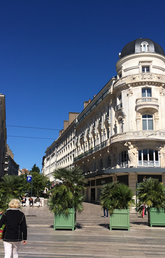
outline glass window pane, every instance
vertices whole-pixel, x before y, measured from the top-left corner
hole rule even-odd
[[[151,97],[151,89],[147,89],[147,97]]]
[[[158,161],[158,152],[159,151],[155,150],[155,161]]]
[[[139,152],[139,160],[142,160],[141,151],[140,149]]]
[[[147,157],[147,149],[143,149],[143,161],[147,161],[148,160]]]
[[[143,130],[147,130],[147,121],[145,120],[143,120],[142,123]]]
[[[149,70],[149,66],[146,67],[146,72],[147,72],[151,71]]]
[[[142,97],[146,97],[146,89],[143,88],[142,91]]]
[[[148,120],[148,130],[153,130],[153,121],[152,120]]]
[[[151,149],[149,149],[149,160],[152,161],[154,160],[153,155],[153,150]]]

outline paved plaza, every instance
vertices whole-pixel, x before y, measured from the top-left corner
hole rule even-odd
[[[110,231],[108,227],[109,222],[109,218],[103,218],[103,212],[100,206],[96,204],[84,203],[84,210],[81,214],[77,214],[77,227],[75,231],[67,230],[60,230],[54,231],[53,226],[53,214],[50,213],[47,207],[33,208],[27,207],[21,209],[25,212],[28,226],[28,242],[24,247],[22,244],[19,252],[19,258],[27,257],[36,258],[36,257],[45,258],[53,257],[58,258],[90,258],[97,257],[95,258],[112,257],[116,258],[123,257],[132,257],[141,258],[146,257],[165,258],[165,228],[161,227],[160,228],[156,227],[150,228],[147,224],[147,216],[143,219],[134,210],[130,215],[130,225],[131,223],[130,231],[122,230],[114,230]],[[3,248],[3,241],[0,241],[0,258],[4,257]]]

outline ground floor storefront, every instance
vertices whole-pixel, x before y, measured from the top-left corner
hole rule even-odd
[[[159,179],[159,181],[165,184],[165,170],[159,168],[156,172],[156,168],[154,169],[143,169],[139,168],[141,169],[134,169],[134,171],[130,171],[130,169],[127,169],[127,171],[123,171],[121,170],[115,171],[114,169],[113,173],[107,173],[110,171],[105,171],[102,173],[96,173],[87,178],[86,177],[87,184],[86,189],[84,193],[85,197],[85,201],[95,203],[99,203],[100,199],[101,189],[101,187],[105,184],[118,181],[119,183],[123,183],[127,185],[134,191],[136,197],[136,189],[139,183],[146,179],[151,177],[154,178]]]

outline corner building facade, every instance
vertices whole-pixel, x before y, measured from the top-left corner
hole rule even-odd
[[[134,191],[136,188],[136,184],[149,177],[158,178],[161,182],[165,183],[165,56],[164,51],[160,45],[149,39],[138,39],[129,43],[124,47],[119,55],[119,59],[116,65],[117,76],[113,77],[101,90],[76,118],[74,121],[75,143],[74,160],[74,165],[78,166],[83,169],[85,177],[88,182],[85,195],[86,201],[93,202],[99,201],[100,193],[100,189],[103,184],[116,181],[122,182],[130,186]]]

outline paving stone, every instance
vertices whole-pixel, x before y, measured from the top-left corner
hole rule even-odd
[[[75,231],[67,230],[60,230],[54,231],[53,227],[54,219],[54,215],[50,213],[47,207],[34,208],[26,207],[22,209],[26,216],[28,228],[28,241],[26,246],[21,245],[19,254],[19,258],[38,258],[36,257],[45,258],[105,258],[125,258],[132,257],[136,258],[157,257],[165,257],[165,227],[161,228],[156,227],[150,228],[147,224],[147,215],[143,220],[135,211],[130,213],[130,231],[120,230],[109,230],[109,224],[110,218],[103,218],[103,212],[100,205],[84,203],[84,211],[77,215],[77,221],[78,227]],[[3,241],[0,241],[0,258],[4,257],[3,252]]]

